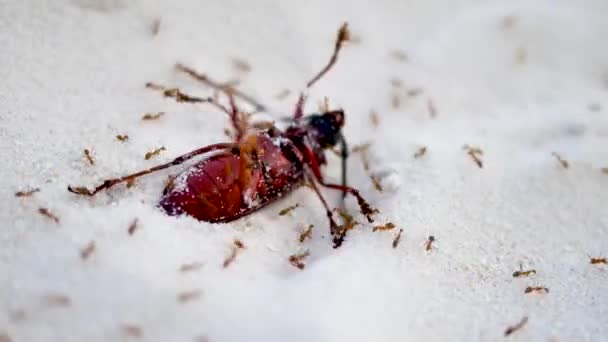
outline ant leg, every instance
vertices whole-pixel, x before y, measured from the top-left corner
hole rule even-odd
[[[206,75],[198,72],[192,68],[186,66],[180,63],[175,64],[176,69],[187,74],[198,81],[201,82],[214,89],[226,93],[231,92],[237,97],[255,107],[256,111],[266,111],[267,107],[257,101],[252,97],[233,87],[225,85],[211,79]]]
[[[196,156],[209,152],[217,150],[225,150],[233,148],[238,148],[238,145],[233,143],[220,143],[207,146],[187,153],[176,158],[171,162],[155,166],[151,168],[128,175],[117,178],[106,180],[92,191],[84,187],[76,187],[68,186],[68,191],[81,195],[92,196],[100,191],[111,187],[119,183],[130,181],[142,176],[180,164]]]
[[[348,30],[348,26],[347,23],[343,23],[339,30],[337,35],[333,53],[327,65],[307,83],[306,87],[309,88],[313,85],[327,73],[335,63],[337,60],[339,51],[341,50],[343,43],[350,39],[350,34]]]
[[[325,182],[321,173],[319,165],[314,154],[310,149],[306,148],[303,152],[304,152],[308,162],[307,163],[310,168],[315,176],[316,180],[323,186],[329,188],[339,190],[343,192],[348,193],[352,195],[356,198],[362,214],[366,216],[366,217],[369,222],[373,222],[373,215],[379,211],[371,207],[367,201],[362,197],[357,189],[348,186],[328,183]]]

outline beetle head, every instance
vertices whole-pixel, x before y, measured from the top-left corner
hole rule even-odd
[[[313,114],[308,117],[308,126],[312,129],[315,139],[318,141],[322,148],[327,148],[332,147],[342,140],[342,135],[341,130],[344,124],[344,110],[334,110],[332,111],[328,111],[321,114]]]

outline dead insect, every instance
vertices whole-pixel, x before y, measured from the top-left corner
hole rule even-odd
[[[290,126],[284,132],[275,127],[262,130],[251,130],[233,101],[235,96],[255,105],[259,111],[266,108],[235,89],[226,90],[222,85],[191,69],[178,63],[177,68],[202,82],[226,93],[230,101],[230,110],[225,111],[231,118],[235,133],[235,141],[215,144],[200,148],[178,157],[170,162],[122,177],[106,180],[93,190],[69,186],[67,190],[80,195],[92,196],[100,191],[121,183],[167,168],[178,165],[197,156],[208,154],[205,159],[192,166],[179,175],[171,187],[165,188],[159,206],[169,215],[187,214],[199,220],[210,222],[229,222],[250,214],[291,192],[306,182],[310,184],[325,208],[329,221],[330,231],[334,237],[334,246],[339,247],[343,237],[329,207],[316,184],[340,191],[344,197],[349,194],[356,198],[362,214],[371,222],[377,210],[372,208],[357,189],[347,186],[346,169],[348,150],[342,131],[345,117],[344,111],[340,109],[304,116],[303,109],[306,97],[303,92],[299,97]],[[342,184],[329,183],[323,177],[321,166],[327,163],[324,150],[341,144],[342,170]],[[345,23],[339,30],[333,53],[327,65],[308,82],[306,87],[310,88],[331,69],[337,59],[340,49],[349,36],[347,27]],[[165,95],[179,100],[188,97],[176,89],[169,89],[149,83],[148,88],[160,89]],[[211,97],[202,101],[216,104]]]
[[[309,251],[305,251],[305,252],[299,254],[293,255],[290,256],[288,260],[289,260],[290,264],[299,269],[302,270],[305,268],[305,264],[301,261],[310,255]]]
[[[408,56],[404,51],[400,50],[393,50],[390,54],[391,57],[397,61],[401,62],[405,62],[408,60]]]
[[[129,235],[133,235],[138,228],[138,218],[135,218],[128,227],[127,231]]]
[[[159,148],[155,149],[152,151],[146,153],[144,157],[146,161],[147,160],[148,160],[155,156],[159,155],[161,152],[166,150],[167,149],[163,146],[162,146]]]
[[[282,100],[284,99],[291,94],[291,91],[288,89],[283,89],[275,95],[275,98],[278,100]]]
[[[381,231],[391,230],[395,228],[396,227],[393,222],[388,222],[384,225],[380,225],[374,226],[372,232]]]
[[[299,203],[297,203],[293,205],[285,208],[279,211],[278,215],[281,216],[282,216],[286,215],[294,210],[299,207]]]
[[[33,195],[33,194],[38,192],[41,190],[38,188],[33,188],[35,189],[24,191],[18,191],[14,193],[15,197],[29,197]]]
[[[128,135],[122,135],[118,134],[120,135],[116,135],[116,139],[120,141],[120,142],[124,142],[128,141],[129,137]]]
[[[162,112],[157,112],[155,113],[147,113],[142,116],[142,120],[147,121],[153,120],[157,120],[166,113]]]
[[[480,169],[483,167],[483,163],[481,159],[482,154],[483,156],[483,152],[480,148],[476,147],[472,147],[468,145],[464,145],[463,148],[471,158],[477,165]]]
[[[569,164],[567,160],[563,159],[558,153],[554,152],[552,152],[552,157],[553,155],[564,169],[568,169],[569,168]]]
[[[395,237],[392,243],[392,247],[395,248],[397,248],[400,242],[403,231],[401,228]]]
[[[49,211],[49,209],[42,207],[41,206],[38,210],[38,212],[42,215],[47,217],[52,220],[56,223],[59,223],[59,218],[54,214]]]
[[[549,293],[549,289],[547,287],[541,286],[529,286],[527,287],[526,288],[524,292],[526,293],[526,294],[534,292],[542,292]]]
[[[608,175],[608,167],[604,167],[606,168],[603,168],[602,167],[601,172]]]
[[[432,244],[436,241],[435,237],[432,235],[430,235],[426,241],[425,244],[425,251],[427,252],[431,252],[433,248]]]
[[[202,291],[198,290],[188,290],[190,291],[185,291],[178,294],[177,297],[177,301],[181,303],[185,303],[196,299],[200,297]]]
[[[301,244],[302,243],[306,240],[312,238],[312,230],[314,227],[314,225],[310,224],[302,232],[299,236],[298,240]]]
[[[94,252],[96,248],[96,246],[94,241],[90,241],[85,247],[81,249],[80,254],[82,260],[87,260]]]
[[[123,324],[121,328],[125,335],[129,336],[130,337],[139,338],[143,336],[143,331],[141,327],[135,325],[129,324]]]
[[[204,264],[200,262],[192,262],[194,263],[182,264],[179,270],[181,273],[185,273],[189,272],[196,271],[203,267]]]
[[[608,264],[607,258],[605,257],[590,257],[590,264]]]
[[[507,327],[507,328],[504,333],[505,338],[507,336],[508,336],[524,327],[527,323],[528,321],[528,317],[526,316],[521,319],[521,321],[516,324],[512,326]]]
[[[416,151],[413,157],[416,159],[417,159],[425,155],[427,151],[427,147],[426,146],[422,146]]]
[[[435,118],[437,115],[437,111],[433,100],[429,99],[427,101],[427,107],[429,114],[431,118]]]
[[[92,156],[92,152],[90,150],[86,149],[84,149],[83,152],[86,159],[90,165],[94,165],[95,163],[95,162]]]

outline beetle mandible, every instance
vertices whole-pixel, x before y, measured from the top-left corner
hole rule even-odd
[[[335,221],[332,212],[317,185],[342,191],[343,197],[349,194],[355,197],[362,213],[371,223],[377,210],[372,208],[356,189],[347,185],[346,178],[347,145],[341,130],[344,124],[345,115],[343,109],[331,110],[304,116],[303,109],[305,98],[304,92],[300,94],[290,126],[283,131],[272,125],[249,125],[235,104],[234,95],[248,100],[245,95],[225,87],[215,86],[219,90],[225,92],[230,100],[230,109],[213,103],[230,115],[235,134],[234,142],[213,144],[182,155],[170,162],[118,178],[108,179],[94,189],[68,186],[70,192],[81,195],[92,196],[101,191],[122,182],[130,182],[139,177],[180,164],[197,156],[208,154],[206,158],[186,169],[165,187],[159,206],[169,215],[187,214],[201,221],[214,222],[229,222],[249,214],[269,204],[306,183],[315,191],[324,206],[330,225],[330,230],[335,247],[341,246],[347,229],[341,229]],[[326,163],[325,150],[339,144],[341,148],[342,168],[342,184],[331,184],[324,180],[320,167]],[[333,53],[327,65],[306,84],[307,90],[326,74],[335,63],[343,43],[349,39],[348,27],[345,22],[339,29]],[[186,67],[178,64],[178,68],[196,78],[214,86],[207,78]],[[165,96],[175,97],[177,101],[188,99],[176,89],[165,90]],[[206,100],[197,102],[213,102],[212,98]]]

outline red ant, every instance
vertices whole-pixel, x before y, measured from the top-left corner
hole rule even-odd
[[[512,276],[516,278],[519,277],[526,277],[532,275],[534,275],[538,272],[534,269],[530,269],[525,271],[524,272],[522,264],[520,262],[520,270],[513,273]]]
[[[432,235],[431,234],[425,242],[425,251],[427,252],[431,252],[433,248],[432,244],[436,241],[435,237]]]
[[[538,292],[542,292],[549,293],[549,289],[547,287],[541,286],[528,286],[524,291],[527,295],[527,293]]]
[[[507,328],[504,333],[505,338],[507,336],[508,336],[521,329],[526,325],[528,321],[528,317],[526,316],[525,316],[516,324],[512,326],[507,327]]]
[[[342,108],[304,116],[303,109],[306,97],[304,93],[300,94],[290,126],[282,131],[272,125],[267,125],[263,128],[248,124],[235,105],[234,95],[252,104],[253,100],[235,89],[223,87],[205,76],[178,63],[178,69],[228,95],[230,102],[230,109],[223,107],[216,102],[212,103],[230,115],[235,132],[235,142],[219,143],[206,146],[177,157],[173,161],[125,176],[106,180],[93,190],[82,187],[67,186],[69,191],[76,194],[90,196],[119,183],[132,181],[136,178],[180,164],[199,155],[215,152],[184,171],[164,189],[159,205],[168,215],[187,214],[199,220],[216,223],[233,221],[260,209],[306,183],[310,184],[325,207],[335,248],[340,246],[347,231],[339,228],[326,201],[316,184],[343,192],[342,199],[349,193],[356,198],[362,214],[366,216],[369,222],[373,222],[372,214],[377,213],[359,193],[357,189],[347,186],[346,167],[348,148],[341,130],[344,124],[345,114]],[[325,182],[320,167],[326,163],[325,150],[337,145],[341,144],[342,174],[342,185]],[[349,39],[349,32],[345,22],[339,29],[333,53],[327,65],[306,84],[307,90],[327,73],[335,63],[343,43]],[[213,102],[210,97],[203,102]]]

